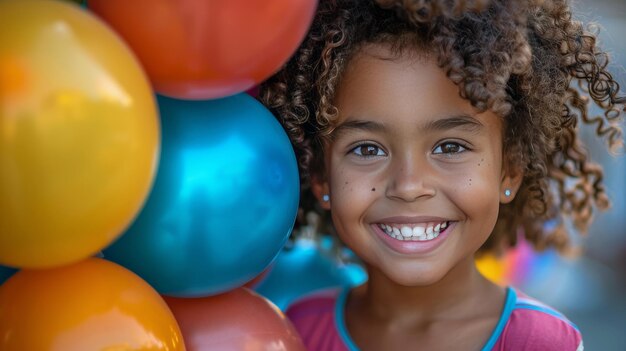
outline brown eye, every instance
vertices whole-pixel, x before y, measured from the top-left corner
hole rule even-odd
[[[463,152],[467,150],[465,147],[457,143],[453,142],[445,142],[438,145],[433,152],[435,154],[452,154],[459,153]]]
[[[385,152],[379,147],[375,145],[369,144],[363,144],[356,147],[352,150],[352,153],[362,157],[384,156],[385,156]]]

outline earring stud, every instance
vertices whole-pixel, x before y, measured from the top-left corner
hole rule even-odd
[[[504,194],[507,198],[508,197],[511,196],[511,190],[509,189],[505,189]]]
[[[330,199],[328,194],[323,194],[322,199],[324,202],[328,202]]]

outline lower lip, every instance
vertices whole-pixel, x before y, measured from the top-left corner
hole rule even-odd
[[[456,222],[449,222],[449,225],[434,239],[426,241],[398,240],[393,238],[388,235],[376,224],[372,224],[375,233],[389,248],[396,252],[403,254],[426,254],[435,250],[444,243],[447,238],[448,234],[452,231],[456,224]]]

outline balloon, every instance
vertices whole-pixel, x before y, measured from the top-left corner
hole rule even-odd
[[[476,258],[476,266],[480,273],[495,283],[503,286],[510,285],[523,288],[532,285],[535,278],[540,282],[544,282],[546,277],[546,269],[553,265],[557,256],[553,251],[548,250],[541,253],[534,252],[533,248],[523,237],[519,237],[518,242],[516,246],[507,250],[503,255],[498,257],[492,254],[486,253]]]
[[[57,266],[77,261],[92,255],[109,244],[124,231],[142,206],[154,176],[160,140],[156,104],[147,79],[138,63],[123,42],[102,22],[72,3],[38,0],[7,0],[0,2],[0,148],[0,263],[11,266],[36,268]]]
[[[246,288],[238,288],[229,292],[216,296],[201,298],[165,298],[181,327],[187,350],[192,351],[212,350],[231,351],[264,351],[268,350],[277,351],[304,351],[305,348],[298,334],[285,315],[266,299],[251,291]]]
[[[177,100],[165,97],[158,98],[162,118],[163,134],[161,159],[154,187],[143,210],[128,231],[116,242],[104,252],[104,256],[129,268],[146,280],[162,294],[177,296],[201,296],[223,292],[242,285],[262,272],[278,253],[288,237],[295,221],[299,197],[299,178],[296,160],[289,139],[280,125],[266,108],[247,94],[243,93],[226,99],[203,101]]]
[[[292,249],[282,251],[273,264],[268,276],[255,287],[255,291],[266,297],[284,311],[289,304],[299,297],[316,290],[337,286],[357,286],[367,281],[367,274],[361,266],[355,263],[340,263],[332,258],[329,252],[324,252],[329,243],[326,238],[320,243],[306,239],[297,239]]]
[[[253,290],[261,284],[266,278],[269,274],[272,268],[272,264],[270,264],[267,268],[258,275],[251,280],[244,284],[243,287],[245,287]]]
[[[47,270],[21,270],[0,287],[0,349],[5,351],[44,350],[80,351],[85,350],[184,350],[182,336],[177,323],[168,307],[156,291],[133,273],[113,263],[97,258],[91,258],[75,264]]]
[[[509,282],[506,278],[505,273],[505,258],[495,256],[495,255],[490,253],[486,253],[477,257],[475,260],[476,267],[481,274],[486,278],[495,283],[499,285],[505,286],[509,284]]]
[[[210,99],[223,97],[241,92],[264,80],[280,68],[296,50],[309,27],[317,4],[317,0],[275,0],[269,1],[225,0],[89,0],[88,7],[109,23],[124,37],[143,63],[157,92],[172,97],[183,99]]]

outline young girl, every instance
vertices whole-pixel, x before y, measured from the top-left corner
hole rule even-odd
[[[564,220],[569,218],[583,231],[590,222],[593,207],[605,208],[609,205],[602,184],[602,170],[590,162],[578,138],[577,122],[591,123],[612,148],[620,145],[621,133],[615,123],[626,100],[618,95],[619,87],[607,71],[608,56],[596,47],[595,36],[573,20],[566,0],[493,1],[322,0],[308,36],[289,63],[261,88],[262,100],[280,119],[291,138],[298,156],[303,179],[302,213],[317,210],[329,213],[337,236],[362,259],[370,275],[367,284],[351,289],[318,293],[296,302],[287,312],[310,350],[583,350],[580,330],[561,314],[514,289],[498,287],[479,274],[473,261],[476,253],[513,247],[519,231],[538,248],[555,247],[562,251],[568,248],[568,236],[564,231]],[[604,112],[599,118],[587,115],[589,97]]]

